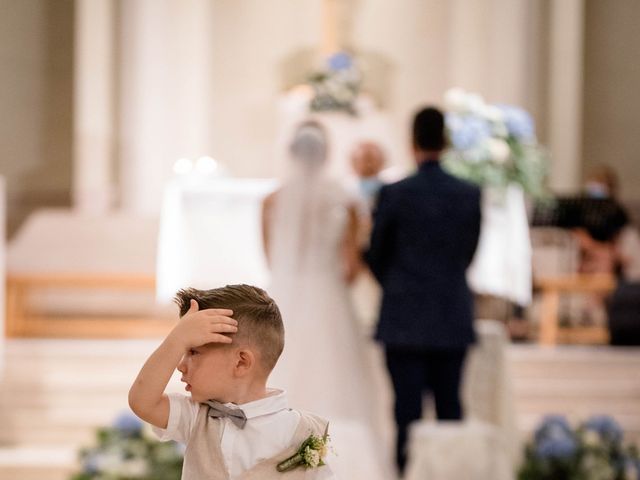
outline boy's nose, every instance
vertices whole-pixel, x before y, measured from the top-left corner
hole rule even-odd
[[[186,365],[185,356],[183,356],[180,361],[177,367],[178,371],[179,371],[184,374],[185,372],[186,374]]]

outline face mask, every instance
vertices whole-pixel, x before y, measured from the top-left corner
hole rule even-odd
[[[585,186],[585,192],[588,197],[593,198],[609,198],[609,193],[608,188],[604,185],[600,183],[594,182],[588,182]]]
[[[374,197],[378,192],[382,185],[381,181],[375,177],[371,177],[369,178],[365,178],[360,180],[360,189],[362,193],[365,197],[370,198]]]

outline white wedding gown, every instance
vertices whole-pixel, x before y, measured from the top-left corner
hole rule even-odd
[[[393,478],[388,451],[390,430],[380,400],[388,398],[388,392],[382,372],[381,357],[370,339],[365,337],[355,318],[344,276],[341,248],[348,222],[348,206],[351,202],[350,196],[338,182],[321,177],[316,178],[308,175],[294,176],[277,194],[272,214],[268,220],[270,224],[270,249],[272,276],[270,292],[280,307],[285,325],[285,350],[270,380],[273,385],[287,390],[291,407],[315,413],[330,420],[331,444],[336,455],[328,461],[341,480],[388,480]]]

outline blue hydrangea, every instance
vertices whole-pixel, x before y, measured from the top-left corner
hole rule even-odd
[[[136,416],[128,412],[126,412],[119,415],[114,422],[113,427],[123,434],[131,436],[139,434],[143,428],[143,424]]]
[[[576,453],[577,447],[576,441],[571,437],[565,437],[563,438],[546,438],[535,446],[535,452],[536,456],[542,459],[550,459],[561,460],[571,458]]]
[[[574,435],[571,427],[565,417],[558,415],[549,415],[544,418],[541,424],[536,431],[534,436],[536,444],[541,443],[548,439],[563,439],[568,438],[573,439]]]
[[[623,436],[623,432],[620,426],[613,418],[603,415],[591,417],[584,425],[584,429],[594,431],[598,433],[602,439],[611,443],[618,443],[622,441]]]
[[[481,117],[466,115],[462,115],[454,113],[450,113],[446,115],[446,125],[449,133],[449,137],[455,149],[460,150],[468,150],[479,146],[487,139],[491,136],[491,127],[488,121]]]
[[[93,453],[83,459],[83,469],[85,473],[92,474],[96,474],[99,472],[100,468],[99,462],[98,455]]]
[[[328,58],[327,62],[330,70],[337,71],[350,69],[353,63],[351,57],[347,53],[343,52],[338,52]]]
[[[533,120],[529,113],[520,108],[509,105],[497,105],[504,117],[504,121],[509,135],[520,141],[531,142],[535,140],[535,129]]]

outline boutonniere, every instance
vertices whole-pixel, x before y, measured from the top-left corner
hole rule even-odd
[[[303,441],[295,454],[276,465],[279,472],[285,472],[301,466],[305,468],[314,468],[325,465],[324,458],[326,456],[329,439],[328,432],[328,424],[323,436],[311,435]]]

